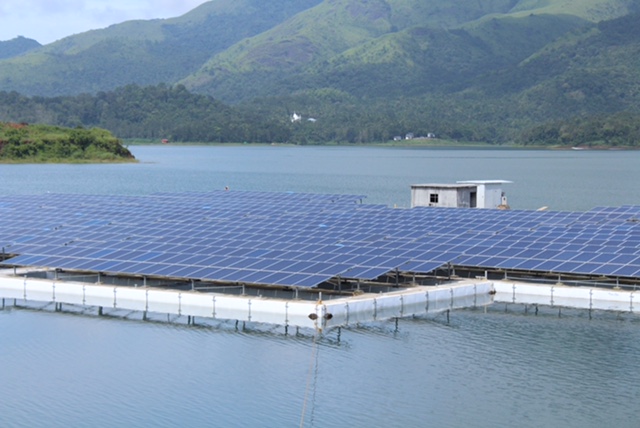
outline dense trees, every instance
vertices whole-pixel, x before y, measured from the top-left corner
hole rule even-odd
[[[77,128],[71,129],[45,125],[29,125],[25,123],[0,123],[0,161],[21,162],[47,162],[64,161],[89,162],[112,161],[129,161],[134,159],[131,153],[123,146],[121,142],[107,131],[98,128],[90,129]]]
[[[640,114],[634,114],[625,112],[606,116],[586,117],[574,118],[570,120],[556,121],[534,127],[524,132],[519,141],[525,145],[552,145],[590,147],[604,146],[608,147],[629,146],[640,147]]]
[[[328,143],[360,144],[385,142],[410,133],[418,137],[433,134],[439,139],[463,142],[479,142],[495,144],[550,145],[573,146],[583,144],[614,146],[639,146],[640,112],[631,109],[605,114],[589,114],[581,112],[574,116],[552,119],[546,114],[535,115],[535,106],[529,108],[516,100],[492,99],[479,94],[456,97],[435,94],[429,97],[386,99],[361,99],[335,89],[324,89],[302,92],[287,97],[265,98],[234,106],[228,106],[209,96],[193,94],[180,85],[174,87],[162,85],[143,87],[130,85],[112,92],[56,98],[25,97],[13,92],[0,92],[0,121],[39,123],[69,127],[105,128],[122,138],[155,140],[168,139],[174,142],[323,144]],[[294,112],[300,120],[291,121]]]

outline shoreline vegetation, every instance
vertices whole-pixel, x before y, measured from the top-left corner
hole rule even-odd
[[[0,163],[6,164],[11,163],[109,163],[138,162],[122,142],[108,131],[98,128],[68,128],[46,125],[32,125],[25,123],[0,122]]]
[[[121,140],[105,129],[99,128],[86,129],[82,127],[72,128],[49,125],[6,122],[0,122],[0,164],[49,163],[124,163],[137,161],[127,147],[131,145],[215,146],[278,146],[287,147],[310,146],[347,147],[378,147],[442,149],[515,150],[573,150],[596,151],[619,150],[637,150],[638,146],[633,144],[625,145],[609,145],[604,141],[597,141],[586,144],[538,144],[506,143],[498,144],[489,142],[465,141],[436,138],[416,138],[376,142],[359,143],[343,142],[307,142],[303,144],[294,142],[202,142],[174,141],[167,139],[143,138],[133,138]]]
[[[105,129],[122,139],[159,142],[164,139],[173,144],[196,142],[218,144],[236,144],[245,142],[267,144],[318,145],[350,145],[431,146],[438,145],[473,146],[486,144],[497,147],[562,148],[580,147],[586,149],[640,147],[640,112],[630,108],[622,111],[557,114],[555,118],[532,115],[525,111],[507,113],[508,105],[496,105],[486,102],[479,106],[474,102],[408,98],[372,99],[367,102],[342,94],[318,92],[313,96],[292,96],[258,100],[241,104],[227,105],[209,96],[191,93],[183,86],[160,85],[144,87],[131,85],[106,93],[49,98],[31,97],[0,91],[0,120],[54,125],[68,128]]]
[[[179,141],[173,142],[154,139],[124,139],[124,145],[129,146],[208,146],[227,147],[250,146],[296,147],[313,146],[342,147],[375,147],[451,149],[522,150],[570,150],[593,151],[628,150],[638,150],[638,146],[630,145],[613,146],[601,145],[558,145],[505,143],[499,144],[484,142],[469,142],[440,139],[424,139],[418,138],[409,140],[363,143],[333,142],[326,143],[322,142],[301,144],[289,142],[275,143],[249,142],[237,142],[219,143],[213,142]]]

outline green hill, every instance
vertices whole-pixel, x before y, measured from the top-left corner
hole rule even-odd
[[[163,82],[173,83],[194,72],[211,57],[243,39],[261,33],[300,11],[316,4],[321,0],[273,0],[266,2],[259,0],[219,0],[206,3],[179,18],[147,21],[132,21],[72,36],[35,50],[21,57],[0,61],[0,90],[14,90],[24,94],[50,96],[109,90],[129,84],[149,85]]]
[[[30,125],[23,123],[0,123],[0,162],[4,163],[11,162],[32,163],[55,162],[114,162],[133,161],[135,157],[122,145],[121,141],[112,136],[109,132],[101,129],[73,129],[42,125]]]
[[[166,20],[132,21],[77,35],[37,48],[17,57],[13,54],[0,61],[0,90],[15,90],[24,94],[49,96],[111,90],[127,84],[147,85],[182,82],[190,89],[219,96],[231,101],[267,95],[284,94],[295,90],[330,86],[345,73],[349,75],[381,65],[372,77],[378,79],[388,77],[388,65],[400,59],[400,67],[417,57],[412,69],[418,74],[430,75],[434,70],[448,73],[452,67],[426,67],[421,58],[430,66],[434,57],[466,69],[483,70],[488,65],[493,68],[513,63],[540,44],[583,22],[597,22],[626,15],[638,4],[632,0],[488,0],[443,2],[436,0],[213,0],[180,17]],[[454,73],[448,82],[458,86],[459,73]],[[410,76],[405,86],[415,87],[415,76]],[[257,82],[247,90],[247,81]],[[531,15],[546,17],[536,21]]]
[[[182,140],[222,141],[359,142],[383,141],[409,132],[419,135],[433,134],[455,140],[552,143],[541,129],[566,125],[581,130],[562,135],[600,135],[599,131],[582,129],[590,117],[607,127],[632,123],[640,107],[640,3],[636,0],[384,0],[213,0],[176,19],[129,22],[71,37],[0,61],[0,110],[0,120],[8,120],[105,127],[125,137],[170,137]],[[312,121],[288,123],[294,110]],[[616,130],[617,139],[636,138]],[[18,97],[10,91],[35,96],[31,98]]]
[[[8,41],[0,41],[0,60],[3,59],[12,58],[38,48],[42,46],[37,41],[20,36]]]
[[[590,23],[625,15],[632,9],[633,2],[628,0],[588,0],[578,3],[568,0],[530,1],[499,0],[443,2],[436,0],[334,0],[306,10],[270,30],[245,40],[214,56],[195,73],[181,81],[190,89],[215,95],[230,102],[262,96],[284,95],[297,90],[331,87],[368,95],[411,95],[443,85],[461,88],[465,79],[501,68],[514,66],[546,45],[571,30]],[[369,94],[369,88],[382,89],[376,94]]]

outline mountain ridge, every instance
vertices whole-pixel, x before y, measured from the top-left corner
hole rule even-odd
[[[7,41],[0,41],[0,60],[4,59],[13,58],[17,56],[21,55],[38,48],[43,47],[40,43],[35,40],[26,38],[22,36],[19,36],[15,38]]]
[[[132,21],[75,36],[0,61],[0,91],[15,91],[32,96],[65,96],[83,93],[98,94],[129,85],[176,85],[243,109],[256,117],[270,117],[278,123],[296,110],[322,120],[290,130],[305,141],[330,141],[339,138],[357,142],[379,140],[409,131],[428,133],[434,130],[455,139],[502,141],[516,139],[525,128],[573,116],[605,115],[640,109],[640,32],[640,2],[632,0],[504,0],[453,1],[444,4],[439,0],[213,0],[179,17],[164,20]],[[420,122],[431,122],[431,128],[423,127]]]

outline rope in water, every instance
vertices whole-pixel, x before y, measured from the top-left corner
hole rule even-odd
[[[319,334],[317,330],[313,337],[312,349],[307,378],[304,398],[302,411],[300,424],[300,428],[304,427],[305,418],[306,414],[306,410],[308,399],[310,387],[314,369],[314,362],[316,361],[318,348],[317,343],[317,339]]]

